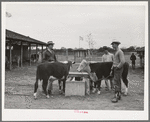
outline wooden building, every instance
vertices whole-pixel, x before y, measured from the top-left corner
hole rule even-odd
[[[31,64],[31,47],[34,46],[36,47],[36,52],[37,54],[37,49],[40,45],[42,48],[42,52],[43,50],[43,46],[46,46],[46,43],[37,40],[29,37],[29,36],[22,35],[20,34],[6,29],[6,39],[5,56],[5,64],[7,60],[9,62],[9,66],[8,67],[11,71],[12,67],[12,62],[15,60],[17,60],[18,66],[22,67],[24,61],[28,61],[29,63],[30,66]]]
[[[88,53],[89,52],[85,49],[75,49],[74,52],[74,61],[76,62],[80,62],[84,59],[85,59]]]

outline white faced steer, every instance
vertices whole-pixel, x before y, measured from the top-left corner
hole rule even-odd
[[[100,94],[101,79],[102,80],[104,78],[108,78],[109,80],[110,76],[109,77],[111,70],[111,68],[113,63],[111,62],[104,62],[94,63],[90,63],[85,60],[82,60],[82,61],[79,66],[77,70],[81,72],[87,72],[90,76],[91,80],[95,82],[96,85],[93,87],[96,87],[97,85],[98,89],[98,94]],[[124,70],[123,68],[122,79],[126,87],[125,89],[125,93],[123,94],[127,95],[128,89],[128,82],[127,78],[129,65],[126,61],[123,66]],[[96,74],[93,74],[94,73]]]

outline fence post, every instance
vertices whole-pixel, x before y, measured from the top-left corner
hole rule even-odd
[[[31,66],[31,43],[29,43],[29,66]]]
[[[22,68],[23,65],[23,42],[21,40],[21,52],[20,59],[21,63],[20,64]]]
[[[13,69],[12,68],[12,52],[11,48],[12,44],[11,45],[12,42],[10,40],[9,47],[9,58],[10,56],[9,60],[10,64],[9,62],[9,70]]]

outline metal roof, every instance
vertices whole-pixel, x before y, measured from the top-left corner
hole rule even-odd
[[[20,41],[29,42],[35,44],[47,45],[45,44],[47,43],[40,41],[39,41],[35,39],[28,37],[30,36],[25,36],[20,34],[6,29],[6,39],[8,39]]]

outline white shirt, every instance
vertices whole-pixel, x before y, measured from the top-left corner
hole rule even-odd
[[[104,54],[102,57],[102,62],[113,62],[114,60],[114,55],[108,52],[108,54]]]

